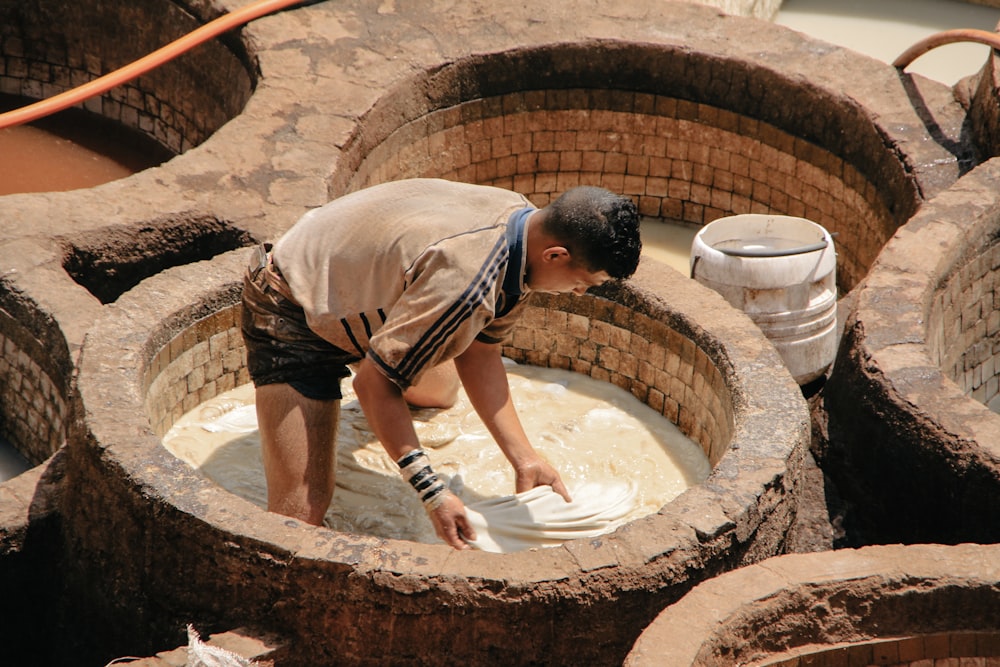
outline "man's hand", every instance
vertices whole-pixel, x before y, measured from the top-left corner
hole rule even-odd
[[[548,485],[567,502],[571,502],[571,498],[557,471],[549,464],[541,458],[534,458],[520,465],[515,468],[515,491],[520,493],[542,485]]]
[[[455,361],[459,376],[472,405],[514,469],[516,477],[515,491],[519,493],[543,485],[549,485],[568,502],[572,500],[557,471],[537,454],[529,442],[518,417],[511,397],[506,372],[498,345],[475,341]]]
[[[476,534],[468,520],[463,503],[458,497],[449,491],[444,491],[444,497],[442,503],[434,509],[427,512],[439,537],[455,549],[462,550],[472,548],[461,537],[472,540],[476,539]]]

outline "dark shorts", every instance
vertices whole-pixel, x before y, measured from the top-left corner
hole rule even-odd
[[[307,398],[319,400],[341,399],[340,379],[350,375],[348,364],[359,360],[357,356],[349,354],[317,335],[308,327],[303,309],[274,289],[266,279],[266,247],[254,248],[244,279],[242,319],[241,328],[247,351],[248,370],[255,386],[286,382]]]

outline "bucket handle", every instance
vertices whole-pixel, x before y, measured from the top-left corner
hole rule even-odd
[[[779,257],[803,254],[825,249],[828,245],[828,241],[824,238],[819,241],[814,243],[787,249],[768,249],[764,248],[754,249],[732,249],[712,248],[729,256],[761,258]]]
[[[814,243],[787,249],[727,249],[713,248],[729,256],[755,258],[764,258],[790,256],[799,254],[803,254],[825,249],[829,244],[825,238],[819,241]],[[690,275],[691,280],[695,278],[695,272],[698,262],[701,258],[700,254],[692,257]]]

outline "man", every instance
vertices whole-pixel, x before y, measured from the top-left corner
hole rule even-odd
[[[245,277],[243,325],[250,374],[256,386],[256,403],[270,510],[320,525],[333,497],[335,439],[339,414],[340,382],[355,366],[354,388],[363,411],[376,436],[423,501],[439,537],[456,549],[469,548],[462,538],[476,539],[461,502],[434,474],[416,436],[408,407],[449,407],[457,399],[458,381],[515,471],[517,493],[545,484],[570,501],[560,475],[531,447],[513,407],[500,350],[529,291],[584,293],[588,288],[633,274],[640,252],[638,215],[631,200],[594,187],[573,188],[544,209],[533,208],[523,196],[503,189],[432,179],[414,179],[387,183],[346,195],[304,215],[275,245],[271,253],[259,247]]]

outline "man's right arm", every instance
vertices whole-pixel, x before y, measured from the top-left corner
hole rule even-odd
[[[370,359],[366,358],[359,364],[353,383],[354,388],[369,425],[391,458],[396,461],[420,446],[412,421],[411,413],[401,390],[382,373]],[[452,493],[445,491],[445,498],[441,504],[428,513],[439,537],[456,549],[469,548],[460,535],[475,539],[475,533],[466,516],[464,506],[460,499]]]

